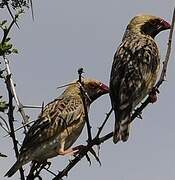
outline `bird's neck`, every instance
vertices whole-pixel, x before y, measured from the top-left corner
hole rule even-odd
[[[126,37],[127,38],[131,36],[134,36],[132,37],[137,36],[138,36],[148,39],[155,40],[149,35],[143,33],[143,31],[142,33],[140,29],[136,29],[132,30],[131,29],[127,29],[125,32],[124,36],[123,37],[123,41]]]

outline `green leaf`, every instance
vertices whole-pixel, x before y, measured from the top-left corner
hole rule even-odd
[[[7,20],[2,20],[4,21],[0,22],[0,28],[4,29],[4,26],[7,22]]]
[[[9,38],[6,38],[5,42],[11,41],[9,40],[12,38],[7,37]]]
[[[13,50],[12,48],[12,53],[18,54],[18,50],[14,48]]]
[[[8,107],[8,104],[4,101],[0,101],[0,112],[4,112]]]
[[[7,20],[3,20],[1,23],[1,27],[2,26],[7,23]]]
[[[0,70],[0,78],[4,78],[4,74],[3,76],[4,70]],[[0,98],[2,98],[1,96]]]
[[[8,50],[12,48],[12,44],[4,44],[3,49],[4,51]]]

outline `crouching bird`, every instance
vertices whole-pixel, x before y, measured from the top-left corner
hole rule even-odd
[[[20,150],[20,154],[16,162],[12,167],[6,174],[5,176],[11,177],[19,168],[30,161],[43,162],[49,158],[56,157],[54,156],[61,155],[72,154],[78,150],[77,148],[70,148],[80,135],[85,124],[85,114],[84,107],[82,99],[82,95],[80,89],[81,84],[77,80],[75,83],[71,83],[64,92],[60,96],[50,103],[45,106],[38,118],[35,122],[30,128],[24,139],[22,146]],[[85,98],[85,103],[88,111],[91,103],[96,100],[100,96],[109,92],[109,88],[98,80],[82,79],[83,86],[85,91],[87,95]]]
[[[110,79],[110,95],[112,107],[114,111],[115,115],[115,124],[113,138],[113,142],[116,143],[120,140],[127,141],[129,134],[129,124],[133,110],[151,91],[156,81],[159,69],[160,64],[160,60],[159,51],[156,43],[154,39],[157,34],[162,31],[170,28],[170,24],[161,18],[150,15],[138,15],[133,18],[128,25],[125,32],[122,42],[119,46],[114,56],[111,72]]]

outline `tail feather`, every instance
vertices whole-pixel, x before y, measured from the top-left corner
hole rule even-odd
[[[125,142],[128,140],[129,136],[129,130],[130,124],[128,123],[130,119],[130,116],[128,116],[127,119],[122,120],[120,127],[121,131],[120,129],[121,133],[120,131],[121,135],[121,139],[124,143]]]
[[[115,110],[115,124],[114,128],[113,141],[115,144],[119,141],[122,140],[124,142],[128,140],[129,136],[129,125],[130,117],[130,113],[128,113],[124,111],[120,112],[122,113],[117,113]]]
[[[23,164],[21,162],[17,161],[10,169],[5,175],[5,176],[10,177],[14,175],[18,170],[19,169],[20,169]]]
[[[117,119],[115,114],[115,122],[114,129],[113,138],[113,142],[116,144],[120,139],[120,132],[119,134],[120,130],[120,123]]]

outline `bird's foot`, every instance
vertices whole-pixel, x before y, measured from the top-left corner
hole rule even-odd
[[[59,156],[60,155],[65,156],[66,155],[70,155],[77,156],[75,155],[79,154],[79,152],[83,149],[84,149],[85,146],[84,145],[80,145],[78,146],[64,150],[62,149],[57,150]]]
[[[78,146],[72,148],[74,154],[73,155],[75,156],[85,149],[86,146],[82,145],[78,145]]]
[[[80,152],[84,153],[82,152],[87,151],[85,156],[86,156],[86,158],[89,163],[90,166],[91,164],[91,160],[88,154],[87,153],[88,152],[86,148],[88,147],[83,145],[82,145],[78,145],[80,146],[77,146],[73,148],[74,152],[74,156],[76,157],[78,155],[82,153]],[[89,149],[89,152],[93,155],[96,160],[100,165],[101,167],[101,162],[98,156],[92,147]]]
[[[158,89],[154,87],[150,93],[149,95],[149,99],[150,103],[155,103],[157,100],[157,93],[159,93],[159,90]]]

